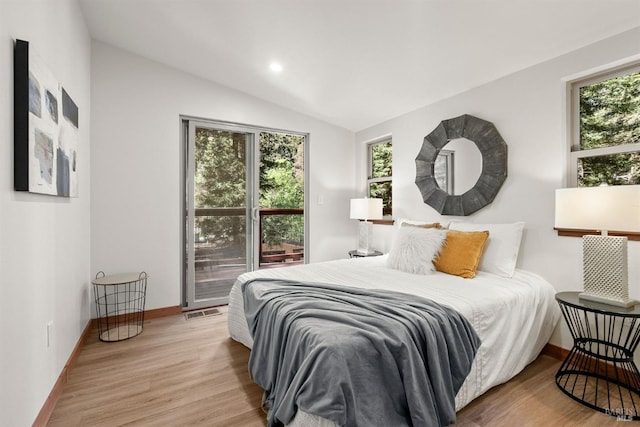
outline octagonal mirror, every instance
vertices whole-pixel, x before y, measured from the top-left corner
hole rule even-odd
[[[507,176],[507,145],[492,123],[470,115],[463,115],[452,119],[444,120],[429,134],[424,139],[421,149],[416,158],[416,183],[421,193],[424,202],[443,215],[467,216],[492,203]],[[472,142],[481,156],[477,160],[468,158],[474,150],[461,150],[461,141]],[[473,183],[476,176],[475,184],[466,184],[462,190],[456,189],[456,181],[469,181]],[[456,179],[456,169],[465,173]]]

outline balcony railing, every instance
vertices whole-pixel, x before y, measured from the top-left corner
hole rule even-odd
[[[282,243],[275,245],[268,245],[264,229],[266,217],[297,215],[304,215],[304,208],[259,208],[259,215],[260,255],[259,260],[260,266],[267,264],[295,261],[301,261],[304,257],[304,237],[301,229],[300,234],[291,239],[283,239]]]
[[[267,226],[266,221],[277,216],[304,215],[304,208],[259,208],[259,224],[258,229],[260,240],[259,262],[261,267],[264,264],[271,264],[281,262],[300,261],[304,259],[304,236],[302,227],[298,236],[282,236],[277,243],[269,242],[271,240],[265,234]],[[232,235],[223,241],[215,237],[211,239],[196,231],[196,256],[197,266],[204,267],[215,265],[227,265],[247,262],[237,258],[244,256],[244,228],[244,221],[239,221],[235,226],[236,230],[227,234]],[[215,217],[244,217],[247,209],[239,207],[232,207],[228,208],[195,208],[196,224],[198,218]],[[235,251],[224,246],[233,246],[238,247]]]
[[[246,271],[246,208],[195,208],[196,225],[195,258],[195,300],[225,297],[238,276]],[[304,258],[304,247],[303,222],[300,220],[299,235],[291,232],[291,224],[278,224],[278,216],[304,215],[304,208],[260,208],[258,212],[260,243],[258,268],[285,267],[301,263]],[[217,227],[222,230],[224,237],[220,236],[207,235],[204,221],[208,218],[231,218],[231,221]],[[282,232],[284,228],[289,228],[288,236],[282,236],[274,239],[273,234]]]

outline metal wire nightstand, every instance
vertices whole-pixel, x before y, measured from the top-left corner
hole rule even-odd
[[[640,342],[640,304],[627,309],[579,299],[579,292],[563,292],[555,295],[574,341],[574,345],[556,374],[556,383],[563,392],[573,399],[591,408],[623,420],[640,420],[640,374],[633,360],[635,350]]]
[[[94,286],[94,293],[100,341],[113,342],[131,338],[140,334],[143,329],[147,281],[148,276],[146,272],[136,273],[126,273],[107,276],[101,270],[92,282]]]

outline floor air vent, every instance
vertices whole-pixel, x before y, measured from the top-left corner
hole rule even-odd
[[[208,309],[196,311],[185,313],[185,316],[186,320],[211,316],[220,315],[221,313],[218,309],[214,308],[210,309]]]

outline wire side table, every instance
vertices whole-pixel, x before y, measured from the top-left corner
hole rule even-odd
[[[92,282],[94,290],[99,336],[100,341],[113,342],[128,339],[139,335],[143,329],[147,281],[148,276],[145,272],[137,273],[125,273],[106,276],[101,270]]]
[[[640,374],[633,360],[634,353],[640,341],[640,304],[628,309],[579,299],[579,292],[563,292],[555,295],[574,341],[573,346],[555,376],[557,386],[571,398],[589,407],[622,420],[640,420]]]

